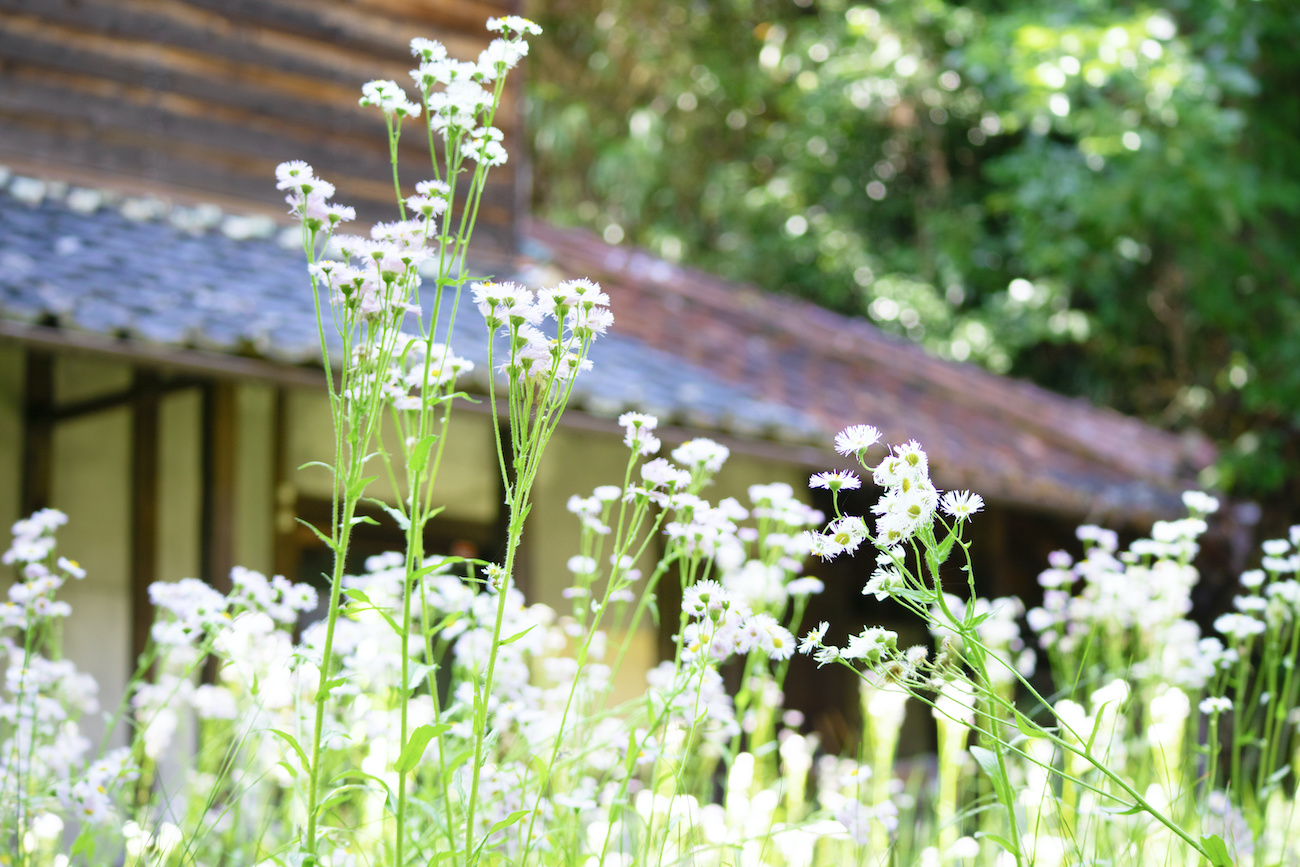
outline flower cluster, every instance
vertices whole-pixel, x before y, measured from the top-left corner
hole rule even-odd
[[[329,202],[336,191],[332,183],[315,177],[313,167],[300,159],[279,164],[276,169],[277,189],[287,191],[286,202],[290,207],[289,213],[302,220],[310,231],[314,233],[327,228],[331,230],[340,223],[355,219],[355,211],[352,207]]]
[[[55,531],[67,521],[66,515],[58,510],[47,508],[15,523],[12,529],[14,541],[0,559],[5,565],[21,565],[20,580],[9,587],[6,601],[0,605],[0,632],[7,628],[29,628],[49,618],[66,618],[70,612],[69,605],[54,598],[68,578],[80,579],[85,577],[85,572],[76,562],[63,557],[55,558]]]
[[[411,40],[411,52],[420,65],[409,73],[422,97],[430,130],[441,135],[449,145],[463,147],[465,155],[486,166],[502,165],[507,159],[501,131],[491,124],[501,93],[484,87],[503,80],[507,71],[515,67],[529,51],[525,36],[540,33],[540,27],[517,15],[489,20],[488,29],[503,34],[484,49],[476,62],[458,61],[449,57],[445,46],[434,40],[419,38]],[[378,105],[389,117],[418,116],[420,106],[410,102],[394,82],[370,82],[376,93],[363,96],[362,105]]]
[[[872,476],[873,482],[886,490],[870,510],[876,515],[874,536],[863,518],[837,514],[836,518],[821,532],[809,531],[807,537],[811,552],[823,559],[832,559],[843,554],[853,554],[868,538],[883,551],[891,551],[932,526],[937,508],[961,523],[983,509],[982,497],[967,491],[949,492],[941,497],[930,478],[928,456],[915,440],[894,447],[874,468],[866,463],[866,454],[881,438],[880,430],[868,425],[852,425],[836,435],[835,447],[840,454],[855,457]],[[809,487],[829,490],[838,497],[839,492],[858,489],[861,483],[856,473],[846,470],[816,473],[810,478]],[[897,558],[892,555],[873,576],[870,592],[882,597],[881,588],[897,588],[896,572],[891,565]]]
[[[756,650],[771,659],[789,659],[795,648],[794,637],[769,614],[752,612],[749,607],[738,601],[716,581],[705,580],[688,587],[683,595],[683,609],[692,619],[684,629],[682,637],[682,661],[689,663],[721,663],[734,654],[744,655]]]
[[[543,383],[565,384],[580,371],[592,368],[586,353],[594,337],[604,334],[613,322],[613,314],[608,310],[609,298],[598,285],[584,279],[560,282],[555,287],[534,291],[514,283],[471,283],[473,299],[491,331],[503,329],[509,340],[509,357],[499,367],[515,381],[535,379]],[[550,319],[558,329],[558,335],[552,338],[541,328]]]

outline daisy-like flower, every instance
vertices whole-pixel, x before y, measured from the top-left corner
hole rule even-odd
[[[859,488],[861,483],[856,474],[851,471],[834,471],[832,472],[822,472],[812,475],[809,482],[809,487],[825,489],[835,492],[842,490],[853,490]]]
[[[809,553],[819,557],[824,560],[830,560],[844,552],[845,546],[836,542],[833,538],[814,531],[805,531],[805,537],[808,543]]]
[[[896,647],[897,636],[895,632],[879,627],[867,627],[859,634],[850,636],[848,646],[841,651],[841,655],[847,659],[862,659],[869,664],[873,664],[880,659],[882,655],[891,651]]]
[[[358,105],[379,107],[385,114],[394,114],[400,117],[415,117],[420,114],[421,106],[410,101],[403,90],[392,80],[374,80],[362,85],[362,95]]]
[[[703,617],[711,609],[720,611],[730,607],[731,601],[730,595],[718,582],[711,580],[704,580],[693,584],[684,591],[682,609],[692,616]]]
[[[678,462],[695,470],[711,473],[717,472],[729,456],[730,452],[728,448],[712,440],[703,437],[690,440],[672,451],[672,457]]]
[[[673,489],[677,487],[684,487],[691,482],[690,472],[675,467],[664,458],[658,458],[642,466],[641,471],[642,478],[652,486]]]
[[[981,496],[967,491],[956,491],[945,494],[940,501],[940,507],[947,514],[960,520],[968,519],[974,514],[982,510],[984,503]]]
[[[411,39],[410,48],[413,56],[424,62],[446,59],[447,51],[444,45],[438,41],[420,37]]]
[[[817,627],[809,631],[800,641],[798,649],[801,654],[807,655],[822,646],[822,643],[829,626],[828,622],[822,620]]]
[[[835,449],[839,454],[847,456],[861,456],[866,450],[879,441],[882,435],[880,431],[873,426],[862,424],[857,424],[848,427],[835,436]]]
[[[486,26],[489,31],[521,36],[528,35],[539,35],[542,31],[541,26],[526,18],[514,14],[501,17],[488,19]]]
[[[1231,711],[1233,706],[1231,699],[1224,697],[1207,697],[1200,702],[1199,709],[1203,714],[1216,714]]]

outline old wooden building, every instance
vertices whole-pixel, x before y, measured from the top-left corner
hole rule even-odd
[[[0,4],[0,465],[0,525],[47,504],[71,515],[61,543],[91,574],[67,596],[75,609],[67,650],[111,692],[119,691],[149,624],[148,583],[194,575],[221,586],[234,563],[312,581],[325,552],[293,518],[320,519],[329,497],[328,478],[295,467],[329,456],[330,438],[309,285],[272,176],[277,162],[305,158],[364,220],[391,219],[392,180],[380,116],[356,105],[360,83],[375,78],[407,79],[411,37],[437,37],[456,55],[472,57],[486,44],[485,18],[516,11],[510,0],[33,0]],[[1213,456],[1204,440],[1176,438],[1129,419],[967,366],[940,361],[861,322],[723,281],[584,234],[529,221],[524,211],[528,182],[517,80],[508,92],[503,120],[512,160],[493,173],[472,263],[479,272],[539,283],[582,275],[600,281],[612,296],[617,325],[580,384],[539,486],[520,581],[532,598],[558,604],[577,527],[562,507],[568,496],[620,478],[625,455],[614,417],[633,407],[661,415],[667,446],[699,434],[725,442],[734,454],[713,494],[740,496],[754,482],[785,481],[801,490],[811,471],[844,465],[829,447],[836,429],[853,422],[875,423],[894,442],[917,438],[929,451],[940,486],[973,488],[991,502],[980,524],[984,562],[1003,590],[1028,586],[1046,554],[1084,518],[1133,525],[1178,511],[1178,493]],[[468,404],[437,492],[449,506],[430,529],[429,548],[493,557],[504,530],[489,417]],[[467,312],[452,337],[457,352],[481,363],[472,387],[485,391],[482,320]],[[422,179],[428,150],[415,134],[401,148],[402,178]],[[860,580],[844,570],[834,605],[861,605]],[[391,530],[360,536],[357,551],[372,554],[395,542]],[[640,644],[643,664],[654,656],[657,637],[648,633]]]

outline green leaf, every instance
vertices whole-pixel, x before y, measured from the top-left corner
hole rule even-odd
[[[1018,709],[1014,709],[1013,712],[1016,725],[1019,731],[1028,738],[1034,738],[1041,737],[1044,730]]]
[[[270,732],[285,741],[295,752],[301,763],[301,768],[305,770],[310,767],[307,757],[297,740],[290,734],[284,731],[277,729],[269,729]]]
[[[366,524],[379,526],[379,522],[373,518],[368,516],[363,515],[353,517],[352,524],[354,526],[358,524]]]
[[[994,783],[1002,783],[1001,769],[998,762],[996,754],[986,748],[978,746],[971,746],[970,751],[977,763],[981,767]]]
[[[1017,853],[1010,841],[1003,837],[998,835],[984,832],[977,832],[975,836],[988,839],[1004,848],[1008,852],[1014,855]]]
[[[1206,835],[1201,837],[1201,844],[1210,861],[1211,867],[1234,867],[1227,845],[1219,835]]]
[[[503,647],[511,644],[519,640],[535,628],[536,624],[535,624],[501,641],[499,646]]]
[[[944,541],[938,544],[935,553],[935,557],[940,565],[949,558],[957,538],[956,525],[944,540]]]
[[[529,814],[530,810],[519,810],[511,813],[504,819],[496,823],[489,829],[488,837],[518,822],[524,817]]]
[[[417,664],[409,673],[407,690],[414,691],[419,685],[431,672],[435,670],[436,666],[421,664]]]
[[[368,606],[374,606],[366,593],[360,589],[356,588],[349,588],[342,591],[343,595],[348,598]]]
[[[377,506],[390,515],[401,530],[405,531],[409,529],[410,523],[409,518],[398,509],[382,501],[368,497],[367,501]]]
[[[463,616],[463,612],[457,611],[450,613],[443,618],[428,631],[435,635],[455,623]]]
[[[395,770],[399,773],[407,773],[417,765],[422,757],[429,740],[449,730],[449,724],[442,723],[437,725],[422,725],[418,727],[411,733],[409,741],[403,749],[395,765]]]
[[[74,842],[69,855],[74,858],[78,855],[84,853],[87,858],[87,863],[91,863],[94,861],[95,841],[93,834],[90,831],[90,827],[85,827]]]
[[[438,439],[437,435],[428,434],[413,446],[408,463],[408,471],[411,478],[419,479],[427,464],[430,451],[432,446]]]
[[[378,479],[378,475],[374,476],[357,479],[346,491],[346,499],[350,501],[355,501],[359,500],[362,494],[369,485]]]
[[[323,811],[345,800],[350,792],[355,791],[360,791],[365,792],[369,790],[358,784],[353,783],[340,786],[336,788],[325,796],[321,801],[318,808]]]
[[[297,778],[297,772],[290,764],[283,760],[276,763],[287,771],[291,778]]]
[[[297,522],[308,528],[331,550],[337,552],[337,548],[333,540],[323,534],[320,530],[310,523],[300,518],[294,518]]]
[[[331,476],[334,472],[334,467],[329,464],[318,461],[309,461],[299,466],[297,470],[302,470],[311,467],[320,467],[325,469],[331,473]]]

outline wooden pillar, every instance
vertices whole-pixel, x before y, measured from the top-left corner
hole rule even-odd
[[[202,388],[201,512],[200,523],[200,578],[220,592],[228,593],[231,588],[230,573],[233,564],[237,417],[235,385],[224,382],[206,382]]]
[[[157,579],[159,444],[159,392],[157,376],[154,372],[136,369],[131,421],[130,564],[131,623],[131,671],[145,649],[154,615],[148,588]]]
[[[53,467],[52,462],[54,415],[54,359],[52,354],[46,351],[31,349],[26,352],[23,413],[22,471],[20,501],[21,515],[25,517],[35,511],[49,506]]]

